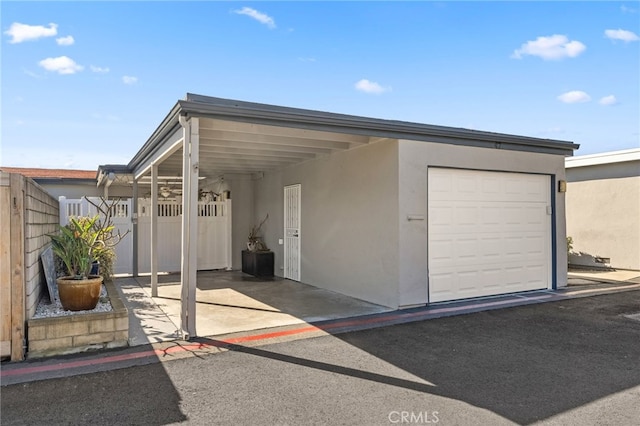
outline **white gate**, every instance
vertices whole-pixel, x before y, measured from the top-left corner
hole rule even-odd
[[[231,214],[231,200],[216,202],[198,202],[198,253],[197,270],[205,270],[230,268]],[[158,202],[158,270],[165,272],[179,271],[181,266],[181,257],[182,205],[181,201],[166,200]],[[138,221],[139,249],[138,264],[140,273],[146,273],[151,271],[150,259],[151,200],[140,198],[138,206]]]
[[[285,234],[284,257],[284,277],[296,281],[300,281],[300,231],[301,209],[301,184],[286,186],[284,189],[284,222]]]
[[[231,268],[231,199],[220,202],[198,202],[198,270]],[[158,271],[163,272],[171,272],[180,271],[182,202],[174,200],[163,200],[158,202],[157,210],[158,216]],[[150,199],[138,199],[138,273],[150,273],[150,238],[152,206]],[[92,216],[98,213],[95,207],[84,198],[79,200],[70,200],[60,197],[60,224],[67,224],[69,216]],[[133,238],[130,232],[116,248],[116,263],[114,267],[114,274],[133,274]],[[131,199],[123,199],[115,206],[114,225],[123,233],[132,228],[132,208]],[[89,198],[95,203],[100,203],[101,198]]]

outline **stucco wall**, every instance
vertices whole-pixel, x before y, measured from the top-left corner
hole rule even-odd
[[[397,140],[386,140],[347,151],[337,153],[285,169],[276,173],[269,173],[255,183],[255,218],[260,221],[267,212],[270,218],[264,225],[266,242],[275,252],[275,269],[277,275],[283,275],[283,246],[278,244],[278,239],[283,237],[283,190],[286,185],[301,184],[302,207],[301,232],[301,281],[310,284],[382,305],[393,307],[398,307],[398,228],[398,173]]]
[[[572,254],[569,259],[571,264],[593,266],[610,266],[614,268],[640,270],[640,164],[635,161],[635,168],[630,168],[630,163],[626,163],[626,168],[632,172],[635,176],[609,178],[608,176],[621,176],[622,165],[615,165],[567,169],[568,189],[566,196],[567,202],[567,234],[573,238],[573,251],[577,254]],[[595,256],[610,258],[610,265],[595,262]]]
[[[407,307],[427,303],[427,168],[433,166],[552,175],[554,187],[552,192],[555,202],[556,276],[552,277],[559,288],[567,285],[567,268],[565,208],[565,194],[556,191],[557,180],[565,180],[564,157],[555,155],[470,147],[403,140],[387,140],[298,165],[265,176],[255,182],[255,204],[254,217],[257,221],[269,212],[269,220],[264,227],[266,242],[275,252],[277,276],[283,273],[283,247],[276,242],[283,236],[283,187],[290,184],[302,184],[301,281],[390,307]],[[409,221],[408,216],[419,219]]]
[[[399,282],[400,306],[408,306],[420,303],[426,303],[427,295],[427,167],[432,166],[545,174],[554,175],[556,181],[565,179],[564,160],[561,156],[482,148],[459,146],[444,144],[401,140],[399,147],[400,181],[399,194],[399,239],[400,243],[399,262]],[[565,195],[554,190],[556,206],[556,239],[558,243],[556,281],[558,287],[567,286],[567,256],[565,248]],[[421,215],[425,220],[407,221],[407,215]]]
[[[253,211],[253,182],[250,175],[238,175],[234,176],[225,176],[225,179],[229,184],[231,192],[232,210],[232,268],[240,271],[242,262],[241,253],[242,249],[246,248],[247,237],[254,220]]]

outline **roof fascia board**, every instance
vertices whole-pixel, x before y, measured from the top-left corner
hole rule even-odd
[[[182,125],[178,124],[173,129],[173,133],[168,133],[162,142],[158,141],[150,152],[145,157],[141,159],[136,167],[133,171],[133,174],[136,180],[148,172],[153,164],[162,162],[172,154],[177,151],[182,147],[183,135]]]
[[[82,185],[86,185],[88,184],[95,185],[96,181],[95,179],[75,178],[40,178],[36,177],[34,178],[30,178],[40,184],[61,184]]]
[[[127,167],[134,172],[139,169],[139,164],[145,160],[148,156],[157,151],[158,145],[167,135],[172,133],[177,125],[179,127],[178,118],[181,109],[179,101],[174,106],[142,147],[134,156],[128,164]]]
[[[404,139],[496,148],[521,150],[571,156],[579,146],[571,142],[479,131],[398,121],[377,119],[316,111],[224,100],[209,97],[221,104],[189,101],[178,101],[182,111],[186,116],[205,117],[289,127],[399,139]]]
[[[575,158],[569,158],[565,160],[565,168],[584,167],[617,163],[625,162],[640,161],[640,149],[630,149],[628,150],[616,151],[573,157]]]

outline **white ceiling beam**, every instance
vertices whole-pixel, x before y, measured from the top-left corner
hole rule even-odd
[[[338,133],[296,128],[272,126],[268,125],[229,121],[216,119],[202,118],[200,126],[201,130],[220,130],[232,132],[246,133],[273,136],[291,137],[301,139],[323,140],[330,141],[343,142],[351,144],[367,144],[369,141],[367,136]]]
[[[232,147],[206,147],[201,149],[201,153],[216,155],[214,154],[221,154],[250,155],[265,157],[289,158],[296,159],[311,159],[316,157],[316,153],[307,153],[297,152],[281,151],[262,149],[251,149]]]
[[[231,158],[224,158],[216,157],[204,158],[203,159],[201,155],[200,162],[205,166],[210,165],[229,164],[240,165],[244,164],[251,165],[278,166],[282,166],[295,163],[297,161],[287,160],[269,160],[259,159]],[[179,163],[175,162],[166,164],[174,167]]]
[[[206,139],[204,143],[205,145],[205,149],[213,147],[223,147],[242,148],[252,150],[279,151],[284,153],[289,152],[319,154],[331,154],[332,150],[328,148],[307,147],[301,146],[292,146],[276,144],[267,144],[247,142],[237,141],[225,141]]]
[[[306,139],[290,136],[278,136],[247,133],[232,132],[219,130],[201,130],[201,138],[203,138],[205,144],[210,140],[216,140],[238,142],[249,142],[263,144],[269,144],[287,146],[311,147],[318,148],[328,148],[334,150],[345,150],[351,147],[350,143],[328,140]]]
[[[238,154],[230,153],[219,152],[215,153],[209,153],[205,154],[201,153],[201,158],[210,159],[214,159],[218,158],[223,159],[237,159],[244,160],[261,161],[274,162],[289,163],[299,161],[303,157],[292,157],[270,156],[264,156],[244,154]]]

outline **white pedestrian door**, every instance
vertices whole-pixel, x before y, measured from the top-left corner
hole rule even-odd
[[[300,242],[301,188],[299,184],[284,187],[284,227],[285,233],[284,256],[284,277],[296,281],[300,281]]]

